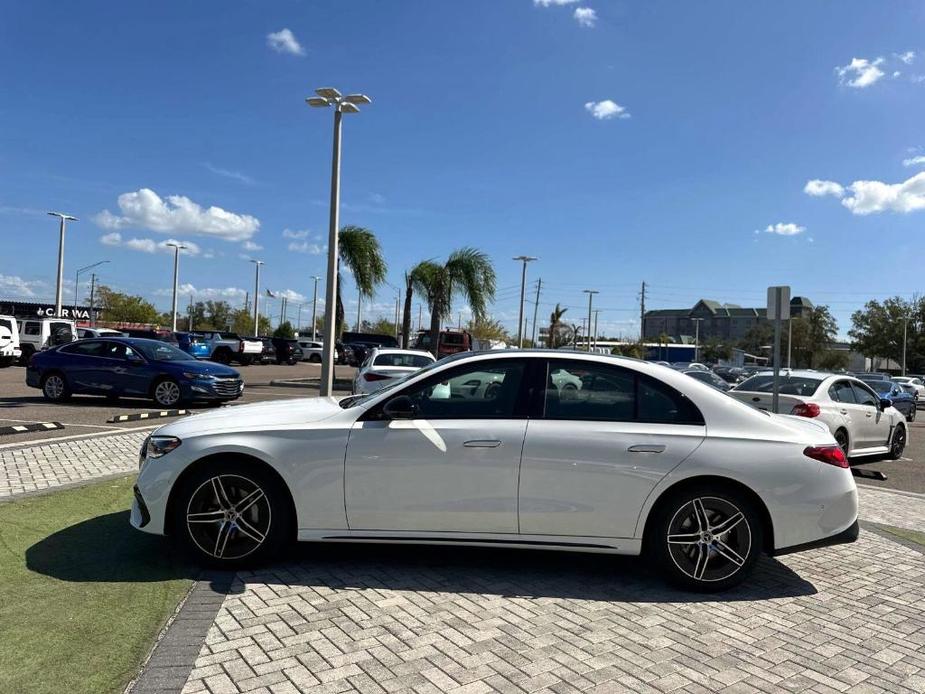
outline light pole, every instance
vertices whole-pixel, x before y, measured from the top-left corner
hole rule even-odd
[[[523,348],[524,316],[525,284],[527,263],[539,259],[536,257],[522,255],[512,258],[514,260],[522,262],[522,275],[519,310],[518,325],[518,348]]]
[[[318,287],[318,283],[321,278],[318,276],[312,276],[314,283],[313,299],[312,320],[312,341],[316,341],[316,327],[317,307]]]
[[[315,90],[317,96],[307,98],[306,102],[313,107],[334,107],[334,117],[329,232],[324,333],[322,353],[322,366],[319,392],[320,396],[331,396],[333,388],[335,345],[335,315],[337,288],[338,230],[339,216],[339,197],[341,138],[341,122],[343,113],[356,113],[360,111],[356,104],[371,104],[370,97],[360,94],[343,95],[335,88],[320,88]]]
[[[906,372],[907,340],[907,329],[909,318],[908,316],[903,316],[903,339],[902,362],[902,375],[905,376]]]
[[[597,345],[598,331],[598,317],[601,309],[594,309],[594,346],[596,350]]]
[[[175,251],[173,278],[172,316],[172,331],[176,332],[177,328],[177,312],[178,290],[178,274],[179,254],[181,249],[186,249],[187,247],[178,243],[167,243],[166,246],[173,247]]]
[[[705,319],[701,318],[693,318],[691,319],[695,324],[695,350],[694,361],[699,363],[699,335],[700,323]]]
[[[81,268],[76,271],[75,279],[74,298],[74,307],[77,309],[79,297],[79,277],[82,272],[110,262],[109,260],[103,260]]]
[[[254,331],[255,336],[259,335],[259,292],[260,268],[264,263],[264,261],[253,259],[249,261],[255,264],[255,279],[254,302],[253,309]]]
[[[48,212],[48,215],[60,218],[59,235],[59,243],[57,273],[55,308],[55,316],[60,318],[62,309],[63,287],[64,253],[64,243],[66,227],[66,221],[79,221],[76,217],[59,212]]]
[[[590,352],[591,348],[590,334],[591,328],[592,305],[593,295],[599,293],[598,290],[591,290],[587,289],[582,292],[587,293],[589,298],[588,311],[588,330],[586,334],[587,338],[587,351]]]

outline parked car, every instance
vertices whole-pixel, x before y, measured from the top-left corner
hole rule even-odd
[[[166,534],[204,562],[229,568],[266,561],[294,539],[313,541],[363,540],[579,550],[650,556],[668,578],[692,590],[723,590],[743,581],[764,551],[773,555],[857,540],[857,488],[842,451],[825,427],[811,420],[760,413],[680,373],[635,360],[584,354],[520,350],[467,354],[437,362],[377,393],[340,399],[312,398],[238,407],[174,421],[157,430],[145,441],[130,519],[132,526],[152,534]],[[599,385],[564,400],[549,382],[551,370],[566,370]],[[496,388],[472,390],[468,384],[491,372]],[[447,397],[442,385],[470,397]],[[229,457],[229,449],[248,453]]]
[[[728,392],[731,387],[729,383],[711,371],[697,368],[687,368],[681,372],[712,387],[722,392]]]
[[[21,351],[20,363],[24,365],[28,364],[33,354],[48,348],[77,340],[76,325],[73,321],[54,318],[37,318],[19,320],[19,339]]]
[[[346,331],[341,334],[341,340],[343,343],[358,342],[368,343],[377,346],[392,348],[399,348],[399,344],[394,336],[388,334],[368,333]]]
[[[257,339],[243,339],[237,333],[214,331],[203,331],[204,341],[210,350],[210,360],[225,364],[229,364],[234,361],[245,366],[251,364],[263,352],[263,343]]]
[[[354,341],[352,342],[344,343],[343,348],[346,353],[346,358],[347,364],[358,367],[366,361],[372,350],[378,347],[377,343],[371,342]]]
[[[298,337],[298,345],[301,349],[302,353],[302,360],[314,363],[320,363],[322,359],[323,342],[306,338]]]
[[[712,371],[729,384],[733,385],[742,382],[747,376],[747,372],[743,369],[739,367],[721,366],[715,366]]]
[[[239,373],[229,367],[214,363],[200,361],[168,342],[135,338],[94,338],[74,342],[36,353],[27,368],[26,381],[28,386],[41,389],[46,400],[56,402],[63,401],[76,394],[101,395],[114,399],[121,397],[138,397],[152,399],[158,406],[166,408],[194,401],[224,402],[240,398],[244,385]]]
[[[696,369],[704,371],[710,371],[709,367],[702,363],[696,362],[674,362],[670,365],[674,368],[678,370],[683,371],[691,369]]]
[[[795,370],[780,373],[779,412],[814,419],[826,425],[848,458],[857,458],[886,455],[891,459],[901,458],[908,439],[908,432],[903,415],[887,400],[879,397],[867,383],[848,375],[838,375],[806,370]],[[733,398],[762,410],[771,411],[773,372],[754,375],[728,392]]]
[[[141,339],[148,339],[161,341],[176,345],[178,343],[174,333],[167,329],[149,329],[127,328],[121,331],[124,336]]]
[[[0,367],[6,367],[11,365],[20,361],[21,357],[21,349],[19,339],[19,333],[17,323],[15,318],[11,316],[0,315]]]
[[[277,361],[276,350],[271,338],[267,337],[256,337],[251,339],[259,340],[264,346],[259,358],[259,363],[264,364],[274,363]]]
[[[910,376],[897,376],[892,378],[893,381],[900,384],[907,384],[913,386],[916,399],[925,399],[925,381],[919,378]]]
[[[102,328],[97,328],[77,327],[77,333],[78,339],[83,339],[101,337],[124,337],[128,335],[125,332],[115,329],[100,327]]]
[[[304,355],[297,339],[289,338],[271,337],[270,339],[275,349],[275,360],[277,364],[288,363],[286,364],[293,365],[302,360]]]
[[[435,358],[428,352],[374,347],[367,358],[361,365],[355,375],[352,392],[356,394],[361,393],[372,393],[393,382],[402,379],[428,365],[434,362]]]
[[[892,381],[872,381],[867,384],[870,385],[880,398],[888,400],[893,404],[891,405],[904,416],[908,422],[914,421],[916,416],[916,399],[914,395],[905,391],[901,385]]]
[[[185,352],[198,359],[206,360],[210,358],[210,349],[206,342],[203,334],[194,332],[177,332],[173,334],[178,347]]]

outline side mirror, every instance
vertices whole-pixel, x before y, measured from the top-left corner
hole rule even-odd
[[[418,414],[418,406],[407,396],[401,395],[392,399],[385,404],[382,411],[387,418],[392,420],[401,419],[414,419]]]
[[[892,406],[892,401],[887,398],[883,398],[879,400],[880,410],[884,410]]]

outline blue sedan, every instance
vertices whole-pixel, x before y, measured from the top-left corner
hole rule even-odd
[[[191,401],[227,401],[239,398],[243,391],[243,382],[237,370],[220,364],[200,361],[170,343],[139,338],[82,339],[81,340],[36,353],[28,366],[26,378],[27,385],[41,389],[45,398],[51,401],[64,401],[73,394],[102,395],[112,399],[123,397],[152,398],[159,406],[167,408]]]
[[[910,422],[915,420],[917,405],[914,395],[903,389],[901,385],[891,381],[886,380],[880,381],[866,380],[865,382],[875,390],[880,398],[887,399],[892,402],[892,406],[905,416],[906,420]]]

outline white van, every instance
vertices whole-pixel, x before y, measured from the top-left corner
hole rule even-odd
[[[27,364],[34,353],[44,349],[77,340],[77,329],[74,321],[55,318],[19,319],[19,339],[21,350],[21,363]]]
[[[19,361],[21,357],[21,352],[17,322],[13,316],[0,315],[0,367],[7,367]]]

